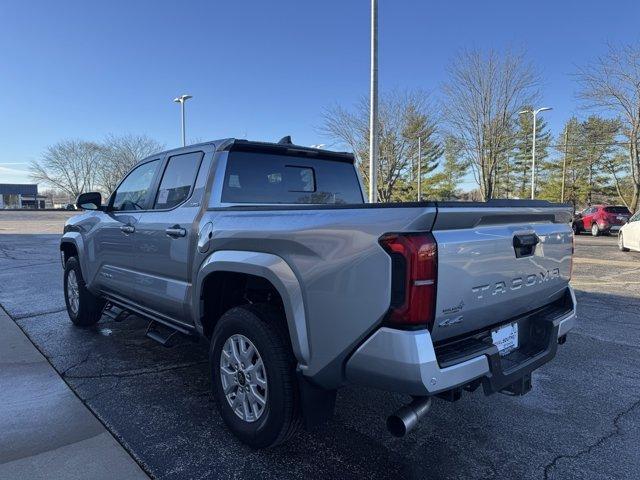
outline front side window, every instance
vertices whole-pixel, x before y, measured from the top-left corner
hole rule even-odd
[[[195,179],[198,168],[203,155],[203,152],[194,152],[170,157],[163,175],[158,191],[155,202],[154,209],[168,209],[176,207],[185,201],[188,197]]]
[[[148,209],[149,193],[152,183],[160,164],[160,160],[158,159],[146,163],[134,169],[125,179],[120,185],[114,195],[114,200],[112,206],[112,210],[119,211],[143,210]]]

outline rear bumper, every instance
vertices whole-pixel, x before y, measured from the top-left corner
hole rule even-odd
[[[604,222],[598,222],[598,225],[601,231],[610,232],[618,232],[624,224],[619,224]]]
[[[384,327],[378,330],[357,349],[346,364],[346,378],[351,382],[391,391],[418,396],[432,395],[466,385],[481,378],[486,394],[500,391],[549,361],[555,356],[558,344],[558,338],[562,337],[575,326],[576,320],[575,296],[572,289],[568,287],[568,300],[571,304],[569,310],[558,316],[533,314],[526,318],[540,335],[533,342],[537,348],[528,355],[517,352],[521,358],[516,362],[508,362],[501,357],[493,344],[484,343],[485,347],[470,356],[461,356],[460,362],[444,362],[439,360],[428,330],[408,331]]]

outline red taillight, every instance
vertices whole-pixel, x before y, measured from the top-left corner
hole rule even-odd
[[[402,325],[425,325],[431,329],[435,314],[437,272],[437,245],[431,233],[401,234],[388,233],[379,238],[379,242],[391,257],[392,261],[392,280],[391,307],[388,319],[391,323]]]

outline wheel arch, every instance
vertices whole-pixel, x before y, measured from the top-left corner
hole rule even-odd
[[[201,334],[205,335],[205,326],[203,322],[205,311],[205,296],[207,292],[207,284],[217,275],[223,274],[238,275],[248,275],[268,282],[279,294],[285,314],[288,331],[293,351],[299,365],[303,370],[308,364],[310,357],[305,310],[302,291],[298,280],[293,271],[286,261],[280,257],[272,254],[260,252],[221,250],[213,253],[207,257],[198,270],[193,301],[193,308],[196,327]]]
[[[82,253],[83,249],[83,241],[81,236],[79,233],[71,232],[63,235],[60,242],[61,259],[63,262],[63,267],[67,260],[72,256],[77,256],[81,269],[84,273],[86,271],[83,264],[83,257]]]

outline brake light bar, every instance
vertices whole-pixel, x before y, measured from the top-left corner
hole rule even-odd
[[[388,320],[391,324],[406,326],[426,326],[430,329],[433,324],[435,316],[437,277],[437,245],[432,233],[387,233],[380,237],[379,242],[392,259],[392,273],[391,306],[389,313]]]

